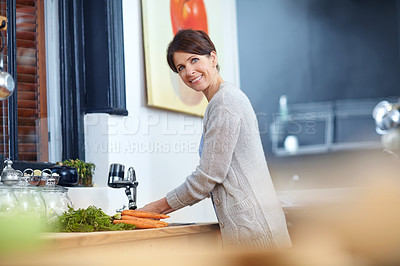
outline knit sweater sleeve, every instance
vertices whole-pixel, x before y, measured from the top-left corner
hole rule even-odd
[[[204,144],[200,163],[194,172],[186,178],[185,182],[175,189],[169,192],[166,197],[168,204],[175,210],[179,209],[183,207],[192,205],[206,198],[216,185],[223,182],[228,172],[231,162],[234,150],[237,142],[240,129],[239,119],[234,116],[229,110],[223,107],[216,107],[210,111],[208,119],[205,125],[204,140]]]

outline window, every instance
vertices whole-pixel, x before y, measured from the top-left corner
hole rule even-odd
[[[62,110],[61,115],[63,139],[63,158],[79,158],[84,159],[83,120],[83,113],[106,113],[116,115],[127,115],[125,95],[125,80],[122,11],[122,0],[60,0],[60,57],[61,101]]]
[[[7,32],[3,32],[8,44],[6,48],[3,52],[7,54],[6,59],[12,56],[16,56],[16,90],[14,94],[8,101],[8,103],[16,99],[17,116],[16,119],[17,125],[14,127],[9,126],[14,122],[7,118],[9,111],[6,101],[2,102],[0,111],[2,119],[0,127],[2,134],[1,150],[5,157],[16,157],[20,160],[35,161],[48,161],[48,138],[47,115],[46,78],[46,72],[44,34],[44,15],[43,0],[15,0],[15,41],[10,39],[9,32],[14,28],[9,26]],[[17,134],[17,149],[14,150],[9,144],[11,134]],[[7,4],[3,0],[1,7],[1,15],[6,16],[10,7],[6,8]],[[4,61],[10,66],[9,60]],[[16,47],[13,49],[8,49],[8,47]]]
[[[117,115],[127,115],[125,97],[125,88],[122,15],[122,0],[0,0],[0,15],[6,16],[8,20],[7,32],[3,31],[7,41],[7,46],[2,53],[7,53],[5,62],[8,71],[16,81],[16,90],[8,100],[0,102],[0,154],[13,160],[26,161],[53,161],[74,158],[84,159],[84,132],[83,117],[85,113],[107,113]],[[54,136],[60,134],[59,138]]]

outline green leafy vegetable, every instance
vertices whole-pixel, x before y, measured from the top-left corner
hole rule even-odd
[[[55,219],[49,222],[50,231],[55,232],[84,232],[107,231],[113,231],[134,229],[136,227],[134,225],[122,224],[113,224],[112,220],[116,217],[111,217],[106,214],[99,208],[93,207],[95,206],[90,206],[86,209],[81,209],[75,210],[69,206],[69,210],[65,212],[61,215]]]

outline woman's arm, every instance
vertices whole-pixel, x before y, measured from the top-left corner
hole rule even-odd
[[[186,206],[194,204],[208,196],[217,183],[222,183],[227,173],[231,163],[233,153],[240,131],[239,120],[227,110],[223,108],[217,107],[210,112],[210,116],[204,138],[204,143],[203,152],[201,157],[200,164],[192,174],[187,177],[185,182],[178,187],[168,193],[166,197],[146,205],[138,210],[157,212],[166,214],[174,211]]]
[[[227,109],[221,106],[217,106],[209,111],[209,118],[206,124],[206,129],[204,133],[204,143],[200,163],[194,172],[186,178],[185,182],[167,194],[166,198],[168,203],[173,209],[177,210],[183,207],[192,205],[206,198],[214,188],[216,184],[221,184],[224,180],[231,164],[232,158],[240,132],[240,120]]]
[[[145,205],[144,207],[138,209],[138,210],[143,211],[153,212],[157,213],[166,214],[170,213],[174,211],[175,210],[171,208],[167,201],[165,197],[161,199],[150,203]]]

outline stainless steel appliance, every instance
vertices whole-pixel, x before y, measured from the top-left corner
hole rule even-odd
[[[125,188],[125,192],[128,198],[128,208],[133,210],[137,208],[136,204],[137,190],[138,183],[136,180],[136,176],[135,171],[133,167],[129,167],[126,178],[125,177],[125,166],[121,164],[115,164],[110,165],[108,180],[108,186],[114,188]]]

